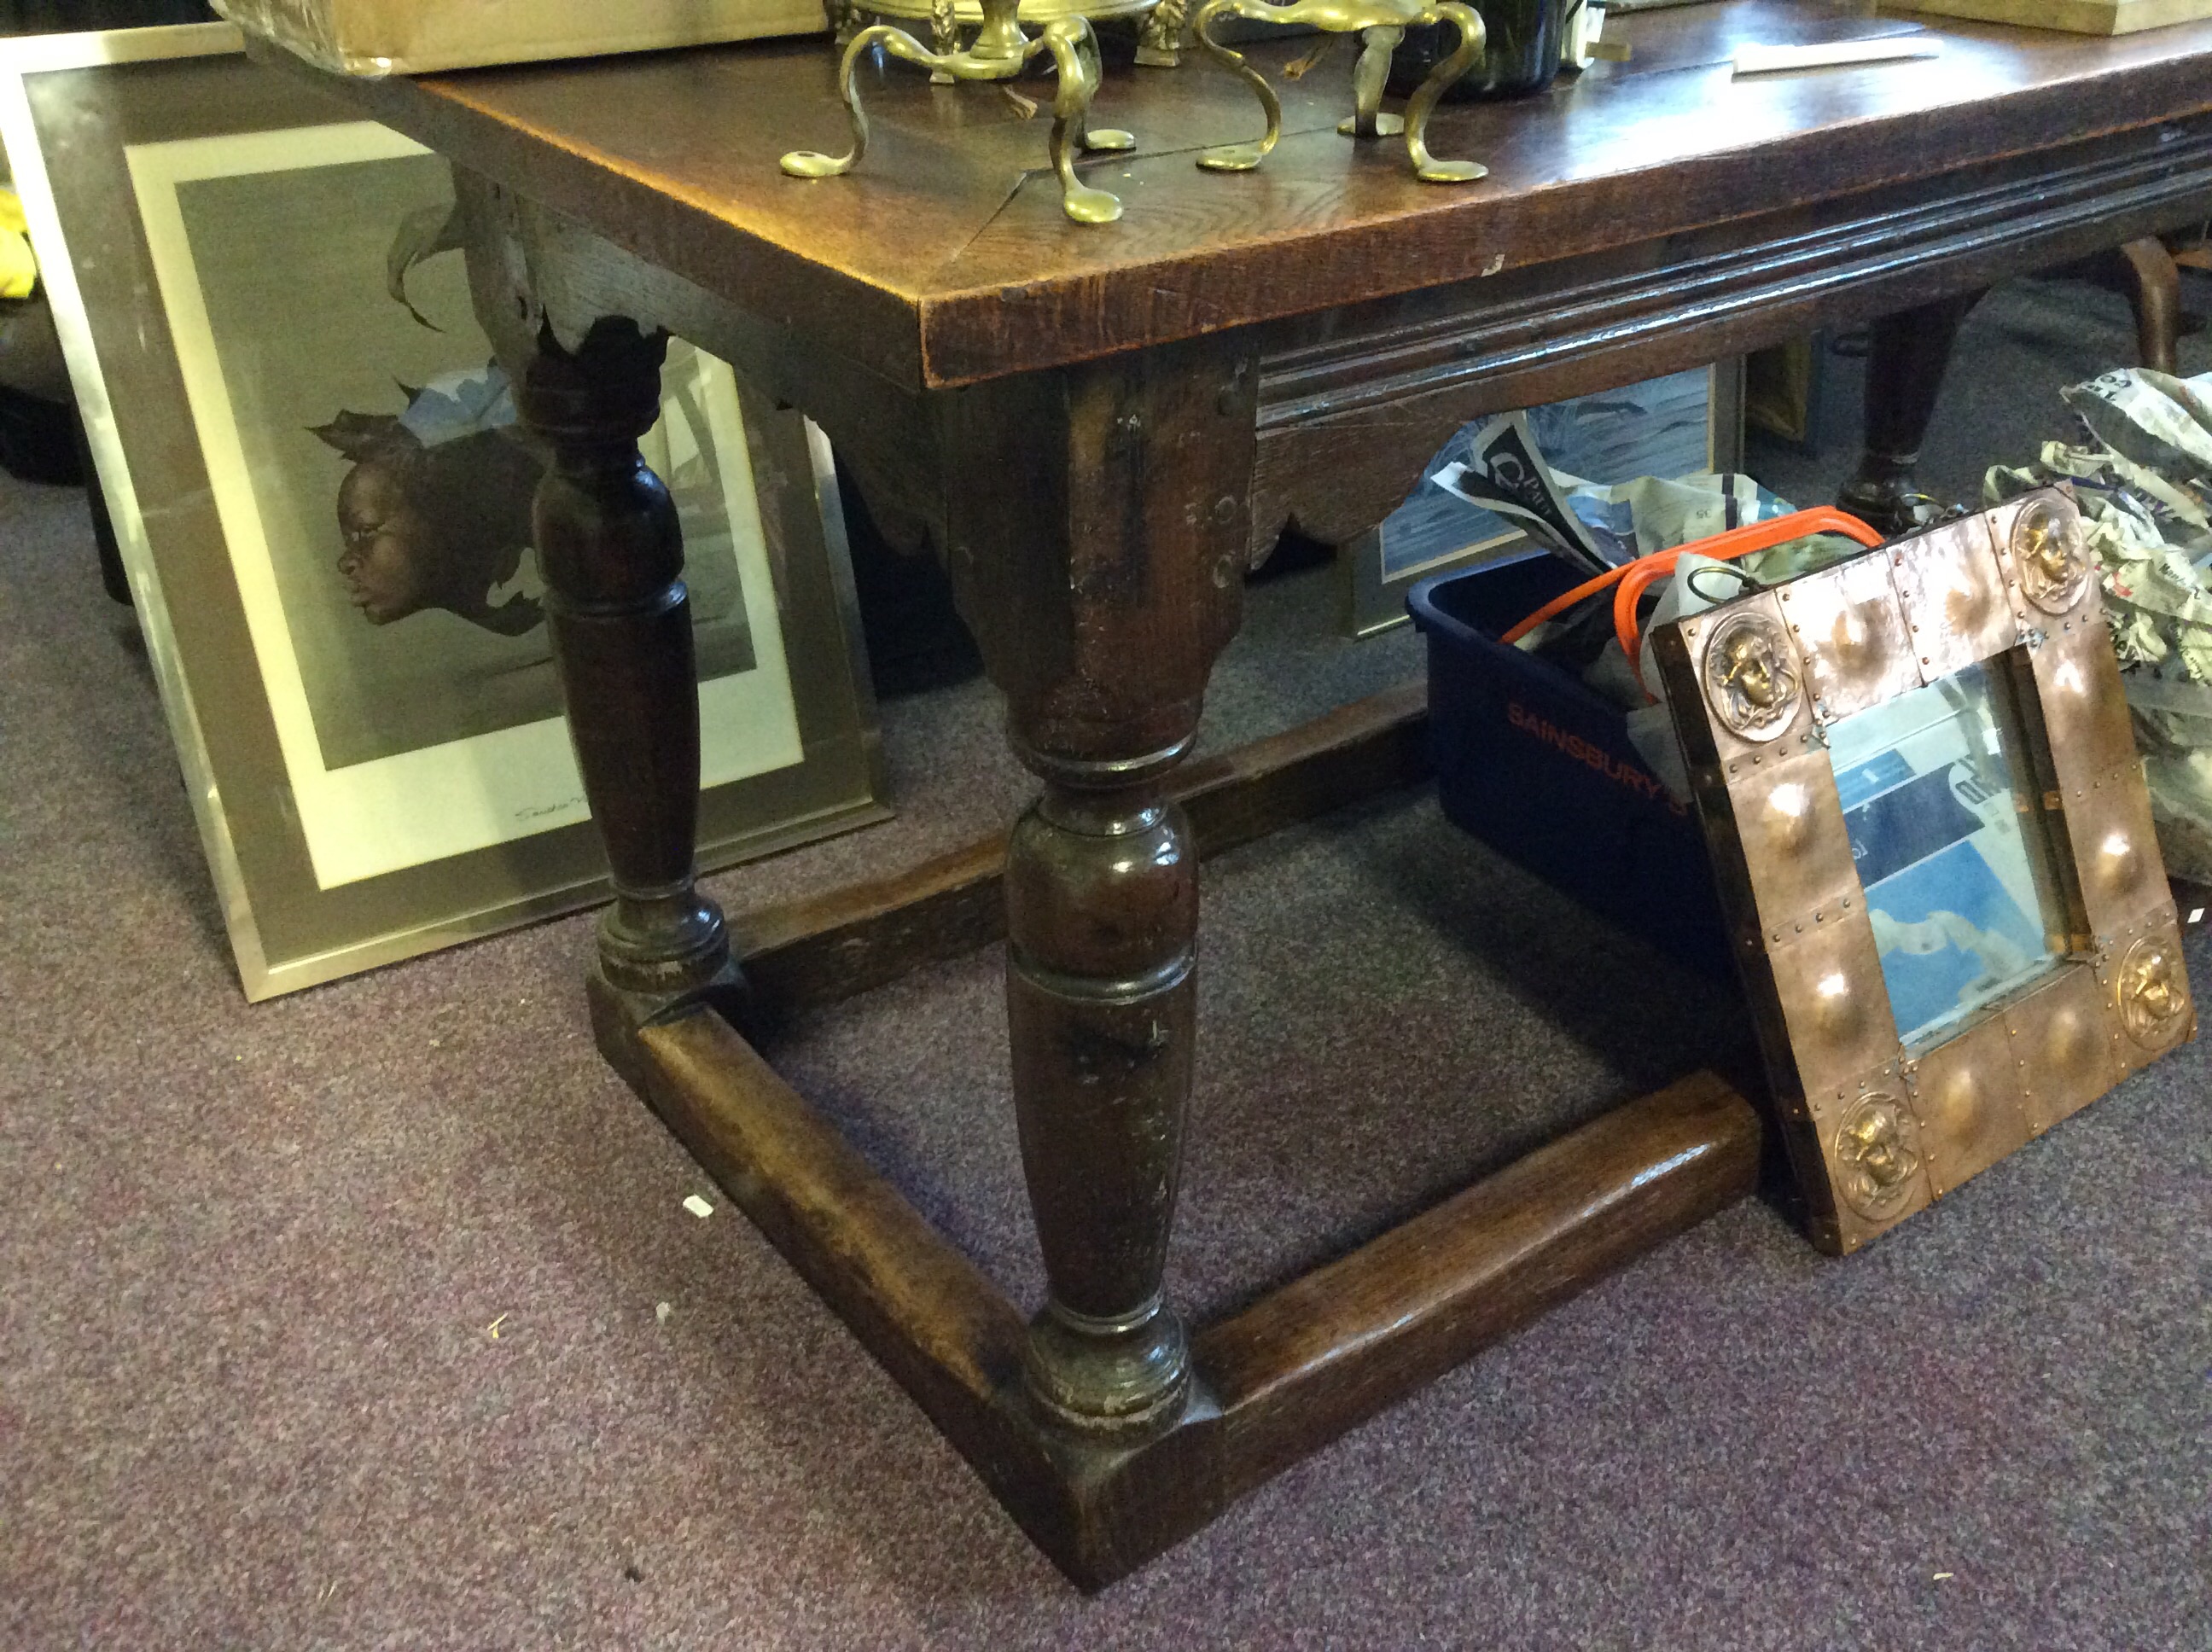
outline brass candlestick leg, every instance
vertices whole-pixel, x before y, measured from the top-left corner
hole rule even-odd
[[[878,44],[892,56],[956,81],[994,82],[1012,79],[1040,52],[1050,55],[1059,73],[1048,150],[1062,185],[1064,211],[1079,223],[1105,223],[1119,218],[1122,208],[1116,196],[1084,185],[1075,175],[1073,161],[1079,150],[1121,151],[1133,147],[1134,138],[1124,131],[1088,129],[1089,111],[1102,77],[1096,39],[1087,18],[1057,19],[1035,38],[1024,34],[1018,18],[1018,0],[987,0],[984,21],[973,44],[965,52],[931,50],[902,28],[880,23],[854,35],[842,60],[838,82],[852,127],[853,149],[840,158],[810,151],[792,151],[781,159],[781,170],[793,178],[824,178],[849,173],[866,154],[868,131],[858,91],[856,67],[865,54]]]
[[[1341,135],[1360,137],[1397,135],[1405,130],[1405,118],[1381,112],[1380,106],[1393,53],[1404,37],[1404,28],[1397,26],[1377,26],[1363,31],[1363,51],[1355,64],[1352,76],[1355,100],[1355,115],[1338,125]]]
[[[1281,105],[1269,83],[1237,53],[1216,40],[1209,31],[1215,18],[1226,16],[1281,26],[1309,26],[1330,33],[1363,33],[1365,46],[1353,71],[1355,115],[1338,130],[1358,138],[1403,133],[1415,175],[1425,182],[1468,182],[1486,175],[1486,167],[1472,161],[1436,160],[1425,143],[1427,121],[1441,95],[1480,62],[1486,39],[1482,21],[1471,9],[1453,0],[1293,0],[1282,4],[1266,0],[1208,0],[1195,17],[1194,31],[1204,51],[1243,78],[1259,98],[1267,114],[1267,131],[1259,142],[1222,146],[1203,152],[1197,164],[1212,171],[1249,171],[1257,167],[1280,139]],[[1408,26],[1448,22],[1460,31],[1460,46],[1436,68],[1409,100],[1404,118],[1383,115],[1378,107],[1392,51]]]

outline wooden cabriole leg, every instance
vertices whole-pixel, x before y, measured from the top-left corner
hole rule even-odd
[[[552,459],[535,500],[537,535],[553,651],[585,790],[605,846],[617,897],[600,923],[598,969],[602,982],[645,1013],[734,981],[721,913],[692,885],[701,756],[693,641],[677,514],[665,487],[642,460],[637,442],[658,418],[665,337],[611,318],[597,322],[574,352],[543,335],[516,380],[518,408],[526,426],[545,443]]]
[[[1010,840],[1006,873],[1009,1016],[1019,1138],[1050,1293],[1031,1331],[1025,1376],[1033,1402],[1051,1423],[1079,1436],[1124,1440],[1166,1428],[1181,1414],[1190,1388],[1186,1333],[1161,1291],[1192,1070],[1197,894],[1190,834],[1164,784],[1193,741],[1208,671],[1238,621],[1253,450],[1255,373],[1249,346],[1210,342],[951,394],[940,405],[951,472],[963,482],[947,501],[948,559],[962,606],[1007,704],[1012,744],[1044,787]]]
[[[2170,375],[2178,372],[2178,343],[2180,328],[2180,288],[2179,267],[2162,240],[2148,236],[2122,245],[2113,257],[2126,274],[2124,287],[2136,323],[2140,365]]]

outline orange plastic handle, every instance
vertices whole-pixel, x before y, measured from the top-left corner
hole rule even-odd
[[[1615,631],[1631,669],[1640,683],[1640,634],[1637,608],[1645,589],[1654,581],[1672,574],[1680,557],[1686,552],[1726,562],[1821,531],[1843,534],[1869,548],[1882,544],[1885,537],[1863,520],[1833,507],[1820,507],[1754,524],[1668,551],[1656,553],[1628,564],[1615,590],[1613,610]]]
[[[1747,525],[1692,544],[1650,554],[1611,569],[1554,598],[1504,634],[1502,642],[1513,644],[1546,621],[1608,588],[1614,588],[1614,629],[1633,671],[1638,665],[1641,641],[1636,618],[1638,603],[1652,581],[1672,574],[1681,555],[1690,553],[1720,561],[1731,560],[1816,532],[1829,531],[1843,534],[1869,548],[1883,544],[1883,535],[1859,519],[1831,507],[1819,507]]]

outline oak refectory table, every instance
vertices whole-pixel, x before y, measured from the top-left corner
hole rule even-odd
[[[997,88],[934,88],[905,69],[864,72],[874,141],[850,176],[803,181],[778,172],[785,150],[842,147],[833,51],[820,39],[402,81],[324,82],[452,160],[467,219],[475,301],[554,459],[538,501],[540,551],[574,741],[620,894],[603,926],[589,993],[601,1048],[958,1448],[1030,1536],[1080,1585],[1100,1587],[1191,1532],[1267,1477],[1596,1277],[1740,1197],[1754,1182],[1761,1127],[1736,1091],[1704,1074],[1613,1112],[1215,1325],[1188,1328],[1160,1292],[1193,1060],[1197,854],[1419,771],[1420,726],[1409,697],[1359,707],[1258,748],[1185,765],[1211,663],[1237,625],[1243,572],[1288,524],[1340,544],[1379,523],[1461,423],[1915,307],[2212,216],[2212,24],[2101,39],[1942,21],[1936,58],[1734,79],[1735,46],[1856,37],[1904,27],[1862,7],[1736,0],[1628,19],[1632,55],[1527,102],[1447,106],[1430,126],[1431,149],[1488,165],[1480,183],[1418,182],[1397,145],[1341,137],[1343,65],[1285,81],[1298,40],[1252,53],[1285,90],[1285,137],[1258,171],[1226,176],[1193,165],[1200,149],[1257,135],[1249,92],[1203,63],[1168,71],[1110,64],[1096,114],[1138,142],[1083,169],[1127,207],[1106,227],[1066,218],[1038,122]],[[735,938],[691,880],[698,736],[681,550],[668,499],[640,462],[665,333],[712,349],[823,427],[879,515],[934,543],[1006,705],[1010,740],[1042,790],[1007,838],[883,884],[750,918]],[[1003,932],[1021,1146],[1050,1297],[1026,1318],[770,1072],[739,1031],[749,1013],[854,991]]]

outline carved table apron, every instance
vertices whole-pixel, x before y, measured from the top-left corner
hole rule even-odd
[[[1425,186],[1378,149],[1336,135],[1340,87],[1287,83],[1283,142],[1256,173],[1200,173],[1192,158],[1252,124],[1249,94],[1224,74],[1109,72],[1099,112],[1137,133],[1137,150],[1094,163],[1128,207],[1114,227],[1070,224],[1018,106],[995,90],[938,93],[890,76],[868,88],[877,137],[854,174],[810,183],[778,174],[780,152],[839,136],[827,46],[804,41],[403,82],[323,82],[455,161],[477,306],[555,461],[538,502],[549,614],[584,776],[616,878],[589,994],[601,1048],[967,1457],[1026,1531],[1080,1585],[1100,1587],[1207,1521],[1240,1494],[1508,1330],[1751,1188],[1761,1138],[1747,1103],[1710,1074],[1621,1108],[1216,1325],[1188,1327],[1160,1294],[1192,1066],[1197,855],[1422,772],[1419,690],[1370,701],[1261,746],[1186,765],[1211,663],[1237,626],[1243,566],[1289,523],[1340,544],[1379,523],[1453,429],[1477,414],[1603,388],[1934,300],[2212,215],[2212,25],[2106,39],[1946,24],[1937,60],[1732,81],[1734,46],[1880,32],[1863,8],[1738,0],[1629,21],[1635,55],[1529,103],[1450,106],[1432,123],[1438,147],[1491,165],[1479,185]],[[680,546],[666,496],[639,460],[664,331],[719,353],[823,426],[884,519],[936,544],[1042,793],[1009,836],[882,884],[748,919],[736,945],[690,879],[697,734]],[[766,1067],[737,1029],[749,1016],[839,997],[1004,933],[1019,1135],[1050,1296],[1027,1320]],[[1287,47],[1252,52],[1278,81]]]

